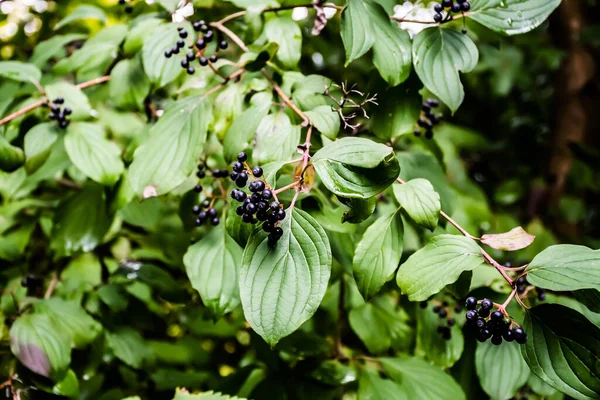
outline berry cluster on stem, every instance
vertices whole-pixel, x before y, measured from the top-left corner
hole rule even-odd
[[[243,152],[238,155],[238,160],[232,164],[231,180],[240,188],[246,187],[250,176],[257,178],[248,184],[249,194],[240,189],[233,189],[230,194],[233,199],[243,204],[236,208],[236,213],[241,217],[243,222],[253,224],[258,222],[262,222],[262,227],[264,231],[269,233],[269,242],[274,245],[283,235],[283,230],[279,225],[286,215],[279,202],[274,199],[275,195],[273,191],[262,178],[264,173],[261,167],[257,166],[251,169],[247,163],[247,154]]]
[[[458,14],[466,12],[470,10],[470,5],[469,1],[462,1],[443,0],[441,4],[439,3],[434,4],[434,11],[436,12],[433,17],[434,21],[438,23],[444,22],[448,21],[452,19],[452,13]],[[446,11],[446,15],[444,16],[444,11]]]
[[[216,31],[217,44],[215,53],[207,57],[206,53],[208,44],[214,40],[216,34],[203,20],[197,21],[192,24],[194,31],[199,33],[192,44],[186,43],[189,33],[182,27],[178,27],[179,36],[180,38],[172,48],[168,49],[164,52],[164,57],[169,58],[180,53],[186,46],[190,49],[180,63],[182,68],[186,69],[186,72],[192,76],[195,72],[195,68],[190,64],[198,58],[198,64],[202,67],[211,65],[217,61],[217,51],[228,49],[228,42],[224,38],[220,31]]]
[[[510,342],[514,341],[520,344],[525,344],[528,339],[526,332],[513,321],[511,320],[502,307],[495,304],[490,300],[486,298],[480,301],[473,297],[468,297],[465,305],[467,310],[466,317],[467,327],[477,330],[477,341],[484,342],[491,338],[492,345],[500,345],[503,341]],[[499,308],[494,311],[494,307]]]
[[[64,98],[58,96],[55,100],[47,105],[50,109],[50,113],[49,118],[58,122],[58,126],[62,129],[66,129],[71,122],[66,118],[73,113],[70,107],[61,107],[64,103]]]
[[[217,211],[214,207],[217,198],[212,196],[212,199],[206,199],[198,205],[194,205],[191,212],[196,216],[195,223],[196,226],[200,226],[209,221],[212,226],[217,226],[220,222]],[[199,164],[196,175],[199,179],[199,183],[194,187],[193,191],[199,194],[203,192],[203,187],[200,182],[202,179],[206,178],[205,165]],[[228,174],[227,170],[216,169],[211,171],[213,179],[226,178]],[[222,186],[219,181],[219,187],[223,193]]]
[[[422,134],[422,129],[426,130],[424,135],[426,139],[432,139],[434,133],[433,128],[440,123],[443,117],[442,115],[435,115],[433,109],[439,107],[439,102],[435,99],[426,99],[422,106],[419,119],[416,124],[414,135],[418,137]]]

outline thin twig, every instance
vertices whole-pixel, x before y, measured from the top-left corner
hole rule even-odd
[[[295,181],[285,186],[274,191],[272,192],[275,194],[279,194],[285,191],[298,186],[300,185],[300,183],[299,181]]]
[[[48,100],[47,97],[43,97],[42,99],[22,109],[15,112],[0,120],[0,127],[6,123],[40,107],[47,103]],[[102,77],[91,80],[77,85],[78,89],[83,89],[99,84],[106,82],[110,80],[110,76],[107,75]]]
[[[275,12],[297,8],[297,7],[314,8],[312,4],[305,4],[303,5],[290,5],[278,7],[268,8],[262,11],[265,12]],[[248,11],[240,11],[225,17],[215,23],[224,24],[232,20],[246,15]],[[339,11],[343,10],[344,8],[343,6],[333,5],[324,5],[321,7],[328,8],[334,8]]]
[[[44,298],[45,299],[49,299],[52,295],[58,283],[58,274],[55,273],[53,276],[51,281],[45,293]]]
[[[486,262],[495,267],[505,280],[512,286],[514,281],[507,275],[502,266],[489,255],[484,249],[480,247],[483,256]],[[471,235],[455,221],[450,217],[442,210],[440,210],[440,215],[461,232],[464,236],[474,240],[478,239]],[[401,184],[405,184],[407,183],[400,178],[397,178],[397,182]]]

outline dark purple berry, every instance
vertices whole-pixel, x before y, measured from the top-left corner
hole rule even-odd
[[[438,3],[434,5],[434,11],[438,13],[441,13],[444,9],[444,7],[442,6],[443,5]]]
[[[262,168],[257,166],[251,171],[253,171],[253,175],[258,178],[259,176],[260,178],[263,174],[263,170]]]
[[[208,217],[213,218],[217,215],[216,209],[214,208],[209,208],[206,213]]]
[[[239,173],[234,171],[232,171],[230,175],[230,179],[233,181],[237,180],[238,176],[239,178]]]
[[[272,231],[274,227],[272,223],[267,221],[263,223],[262,227],[265,232],[270,232]]]
[[[242,163],[238,161],[237,161],[233,163],[232,166],[233,171],[238,172],[242,172],[244,169],[244,167]]]
[[[281,221],[285,219],[286,215],[286,213],[283,209],[279,209],[277,212],[277,219]]]
[[[179,33],[179,37],[183,39],[187,38],[188,34],[188,32],[184,30],[180,30]]]
[[[439,318],[444,319],[447,317],[447,313],[446,309],[442,309],[438,314]]]
[[[214,54],[210,56],[209,59],[210,63],[215,63],[217,60],[218,59],[216,55],[214,55]]]
[[[461,3],[461,10],[464,12],[466,12],[470,10],[470,3],[466,1]]]
[[[264,189],[261,195],[262,199],[266,200],[270,200],[272,197],[272,191],[268,189]]]
[[[181,49],[181,48],[185,47],[185,42],[183,40],[179,40],[176,42],[176,46]]]
[[[503,312],[498,311],[494,311],[493,313],[492,311],[490,318],[494,321],[502,321],[504,317],[502,313]]]
[[[240,152],[238,155],[238,161],[242,163],[246,161],[247,159],[247,154],[244,152]]]
[[[476,321],[475,326],[476,324],[477,328],[481,328],[479,329],[486,327],[486,321],[484,319],[480,318],[479,317]]]
[[[173,55],[172,54],[171,50],[167,50],[164,52],[164,56],[167,58],[169,58]]]
[[[465,306],[467,310],[475,310],[477,306],[477,301],[475,297],[469,297],[466,299]]]
[[[227,49],[228,45],[228,42],[224,40],[223,40],[219,42],[218,47],[221,49]]]
[[[194,214],[198,215],[201,211],[202,210],[200,206],[198,205],[194,205],[192,209],[193,214]]]
[[[473,321],[477,319],[478,317],[478,316],[477,312],[473,310],[468,310],[466,314],[466,319],[469,320],[473,320]]]
[[[245,212],[245,208],[242,206],[238,206],[236,209],[236,214],[240,216],[242,216]]]
[[[213,226],[217,226],[220,222],[220,219],[218,217],[214,217],[211,221],[211,223]]]
[[[204,40],[202,39],[198,39],[195,44],[196,46],[199,50],[203,50],[206,46],[206,44]]]
[[[514,341],[514,336],[513,331],[509,329],[510,330],[506,330],[503,334],[503,339],[508,342],[510,342]]]
[[[489,316],[490,312],[489,310],[485,310],[480,308],[480,309],[477,310],[477,314],[478,313],[480,317],[485,318],[487,318]]]
[[[438,23],[442,21],[443,17],[441,13],[437,13],[435,14],[434,14],[433,18],[435,22],[439,22]]]
[[[481,303],[481,308],[484,310],[491,310],[493,307],[493,302],[490,300],[486,298],[484,298]]]
[[[461,4],[459,3],[453,3],[452,8],[452,12],[457,13],[459,13],[461,10]]]
[[[257,208],[255,204],[253,203],[248,203],[245,208],[246,212],[250,214],[254,214],[257,210]]]
[[[197,194],[198,193],[202,192],[203,188],[200,184],[196,184],[198,185],[195,185],[194,190]]]
[[[497,345],[501,345],[502,341],[502,336],[498,336],[494,335],[491,340],[492,344]]]

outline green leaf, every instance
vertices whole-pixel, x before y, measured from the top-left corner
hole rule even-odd
[[[79,382],[75,373],[72,369],[69,369],[65,377],[54,385],[51,390],[53,394],[73,398],[79,398],[80,391],[80,387]]]
[[[142,49],[143,45],[144,39],[152,34],[155,29],[162,23],[162,20],[155,18],[147,18],[135,24],[128,34],[123,45],[123,49],[126,54],[131,55],[136,53]]]
[[[16,170],[22,166],[25,162],[25,156],[22,149],[15,146],[11,145],[5,137],[0,135],[0,170],[7,172],[12,172]]]
[[[378,372],[370,369],[363,369],[359,381],[358,396],[358,400],[408,400],[409,398],[400,387],[398,384],[390,380],[383,379],[379,376]]]
[[[297,209],[288,209],[286,218],[280,223],[284,235],[274,246],[269,244],[268,234],[260,229],[254,231],[244,251],[240,271],[240,294],[245,315],[251,327],[268,343],[273,346],[282,338],[292,333],[315,313],[325,293],[331,271],[332,257],[328,238],[322,227],[304,211]]]
[[[17,61],[2,61],[0,64],[0,76],[9,79],[24,82],[39,82],[41,78],[41,72],[35,65],[21,62]]]
[[[577,290],[572,292],[574,296],[579,302],[583,304],[593,312],[600,313],[600,291],[592,289],[585,289],[581,290]]]
[[[189,247],[183,259],[188,277],[194,288],[199,292],[203,302],[217,319],[236,308],[239,304],[238,268],[242,258],[243,249],[230,237],[222,223],[195,244]]]
[[[54,380],[61,380],[67,372],[70,362],[70,351],[68,339],[64,337],[51,320],[48,315],[40,314],[27,314],[19,317],[13,324],[10,331],[11,349],[12,352],[22,364],[35,373]]]
[[[446,286],[457,281],[462,272],[472,270],[485,263],[479,246],[472,240],[463,236],[443,234],[432,238],[426,246],[412,255],[400,266],[397,276],[397,282],[403,294],[407,295],[410,301],[425,301],[432,295],[437,293]]]
[[[596,399],[600,397],[600,366],[598,362],[600,358],[600,329],[578,312],[563,306],[554,304],[544,304],[527,310],[523,327],[529,336],[528,342],[521,348],[523,356],[532,372],[551,386],[564,393],[576,399]]]
[[[494,400],[506,400],[511,399],[522,386],[527,382],[529,375],[529,369],[522,356],[520,350],[520,345],[515,342],[506,342],[499,346],[493,345],[490,341],[482,343],[478,343],[475,355],[475,361],[477,373],[482,387],[487,394]]]
[[[325,146],[320,150],[316,152],[312,159],[314,167],[319,177],[325,186],[336,195],[349,198],[370,198],[381,192],[391,185],[398,176],[400,169],[398,161],[395,156],[392,148],[372,141],[368,139],[353,137],[346,137],[333,142]]]
[[[91,183],[85,186],[75,194],[64,201],[56,211],[51,238],[51,247],[60,255],[68,256],[81,251],[85,252],[93,250],[102,240],[110,225],[111,221],[107,212],[105,202],[105,197],[102,186]]]
[[[451,375],[419,358],[413,357],[398,357],[394,358],[379,358],[385,372],[395,381],[400,385],[402,391],[406,394],[409,399],[430,400],[460,400],[467,399],[460,385],[453,379]]]
[[[398,28],[397,23],[393,23],[389,16],[380,4],[365,2],[374,28],[375,39],[373,45],[373,62],[382,77],[390,86],[397,86],[408,78],[411,68],[411,50],[412,44],[408,32]]]
[[[58,30],[63,27],[75,21],[85,19],[94,19],[106,22],[107,18],[103,11],[99,8],[91,5],[87,5],[83,4],[85,5],[80,5],[68,15],[60,21],[54,26],[54,30]]]
[[[186,389],[179,389],[179,387],[176,391],[175,396],[173,400],[194,400],[198,399],[205,400],[247,400],[239,397],[233,397],[219,393],[216,393],[212,391],[194,394],[189,393]]]
[[[111,79],[109,82],[109,95],[112,102],[118,107],[127,109],[131,108],[140,110],[143,109],[144,101],[150,91],[150,83],[142,68],[141,64],[138,58],[131,60],[121,60],[114,68],[111,72]]]
[[[415,70],[426,88],[436,95],[450,108],[453,113],[458,109],[464,98],[464,90],[460,80],[459,71],[466,73],[474,69],[478,60],[478,51],[476,46],[468,36],[452,29],[443,29],[435,27],[423,30],[414,39],[412,52]]]
[[[341,221],[342,223],[347,222],[354,224],[358,224],[364,221],[374,213],[377,202],[376,196],[367,199],[355,198],[346,199],[341,197],[337,197],[344,205],[348,207],[348,211],[344,211]]]
[[[486,234],[481,237],[481,242],[493,248],[506,251],[513,251],[523,249],[533,243],[535,236],[529,234],[521,227],[517,227],[508,232],[499,234]]]
[[[400,204],[415,223],[433,231],[437,225],[441,209],[440,196],[434,189],[431,183],[427,179],[418,178],[409,181],[404,184],[399,184],[393,186],[395,196]]]
[[[173,24],[164,24],[154,29],[152,33],[145,38],[142,50],[142,58],[144,70],[152,83],[159,87],[163,87],[178,77],[182,71],[180,64],[171,58],[164,58],[164,51],[172,48],[179,38],[177,30]]]
[[[271,59],[273,59],[279,48],[279,44],[271,42],[261,47],[256,45],[249,45],[249,51],[243,54],[240,60],[243,61],[243,65],[245,70],[251,72],[257,72],[264,68]]]
[[[365,54],[373,45],[376,39],[375,34],[375,29],[366,5],[362,0],[348,0],[348,6],[342,11],[341,18],[341,36],[346,52],[346,61],[345,66],[347,66],[354,60]]]
[[[405,94],[404,90],[394,89],[381,94],[381,99],[382,103],[376,108],[374,112],[372,129],[376,136],[381,139],[387,141],[412,132],[414,131],[415,122],[419,119],[420,105],[416,99]]]
[[[233,122],[227,131],[224,138],[223,147],[224,156],[227,161],[232,161],[237,159],[238,153],[249,148],[254,138],[260,123],[267,116],[270,107],[270,103],[266,104],[253,105],[240,114]]]
[[[24,138],[24,150],[26,158],[25,168],[29,174],[35,172],[49,157],[52,147],[59,136],[58,129],[55,124],[47,123],[42,123],[37,125],[36,125],[27,132]]]
[[[431,362],[435,366],[443,368],[448,368],[452,366],[460,359],[464,349],[465,340],[463,336],[461,327],[457,324],[451,327],[451,339],[446,341],[438,331],[440,324],[440,319],[436,313],[432,312],[432,307],[424,309],[419,307],[416,312],[417,316],[416,346],[414,352],[415,356],[422,358]]]
[[[91,109],[87,96],[76,86],[66,82],[61,81],[47,86],[45,87],[48,98],[53,99],[61,96],[64,100],[64,107],[69,107],[73,111],[69,119],[72,120],[78,120],[85,119],[90,117]]]
[[[356,248],[353,263],[353,273],[359,290],[363,296],[367,300],[377,293],[388,280],[397,268],[402,254],[403,244],[403,225],[399,210],[388,215],[378,218],[364,233]]]
[[[50,59],[57,58],[64,58],[66,55],[65,46],[73,41],[86,39],[87,35],[83,34],[71,33],[73,34],[57,35],[52,37],[37,44],[29,61],[32,64],[41,69]]]
[[[79,348],[84,347],[90,343],[98,336],[102,329],[102,326],[84,311],[80,305],[73,302],[69,302],[58,298],[52,298],[38,301],[34,305],[35,312],[47,315],[62,334],[62,337],[66,339],[72,347]]]
[[[120,275],[124,275],[129,279],[140,281],[157,290],[159,294],[167,300],[176,301],[180,301],[184,294],[180,286],[164,268],[145,262],[125,260],[120,262],[120,266],[117,272]]]
[[[409,181],[416,178],[423,178],[428,180],[433,186],[435,191],[440,195],[441,207],[447,213],[452,213],[453,206],[455,201],[456,195],[449,185],[445,174],[439,163],[432,154],[418,151],[413,151],[409,152],[398,152],[397,155],[401,169],[400,177],[405,181]]]
[[[471,3],[471,10],[469,17],[492,30],[510,35],[515,35],[528,32],[536,28],[541,25],[560,4],[562,0],[473,0]]]
[[[262,119],[256,131],[256,135],[254,148],[252,156],[254,162],[259,165],[270,162],[279,161],[289,161],[293,155],[300,141],[301,134],[301,130],[300,126],[292,125],[290,118],[283,111],[278,113],[269,115]]]
[[[265,24],[264,31],[268,41],[276,43],[279,45],[276,56],[280,63],[286,68],[296,68],[301,57],[302,49],[302,33],[297,23],[290,18],[282,17],[278,17],[270,20]]]
[[[237,118],[241,114],[244,100],[243,85],[230,85],[221,90],[213,102],[213,110],[214,118],[211,130],[216,134],[219,139],[223,139],[228,129]]]
[[[340,129],[340,118],[338,113],[333,110],[330,106],[319,106],[312,110],[305,112],[306,115],[317,130],[326,137],[333,140],[337,137]]]
[[[137,194],[146,197],[165,194],[177,187],[190,176],[196,167],[197,161],[206,140],[207,130],[212,118],[211,105],[205,98],[190,97],[175,103],[167,109],[156,125],[150,130],[148,139],[134,152],[134,160],[129,169],[128,177],[132,186]]]
[[[109,348],[111,349],[115,356],[126,364],[137,369],[141,368],[145,360],[149,359],[151,356],[150,350],[147,346],[142,336],[135,330],[129,327],[125,327],[113,332],[106,332],[106,341]]]
[[[121,150],[115,143],[108,141],[104,138],[105,134],[101,126],[97,124],[79,122],[72,124],[64,138],[64,142],[65,148],[73,164],[79,168],[86,176],[99,183],[108,186],[113,186],[119,179],[124,169],[124,165],[120,157]]]
[[[385,352],[392,348],[396,350],[406,347],[412,338],[412,333],[411,329],[405,322],[406,318],[390,305],[386,298],[378,297],[371,302],[352,309],[349,314],[349,322],[352,329],[372,354],[380,354]]]
[[[226,218],[225,225],[229,236],[239,244],[243,248],[245,247],[256,225],[249,224],[244,222],[236,212],[236,207],[229,207]]]
[[[93,79],[105,74],[119,54],[119,46],[126,36],[128,29],[126,25],[120,24],[116,24],[103,29],[86,42],[82,48],[72,53],[70,57],[61,60],[53,66],[53,70],[58,74],[64,75],[76,71],[78,80],[84,81]]]
[[[526,268],[528,281],[533,285],[546,289],[558,291],[569,291],[583,289],[595,289],[600,290],[600,250],[593,250],[585,246],[571,245],[555,245],[549,247],[537,255]]]

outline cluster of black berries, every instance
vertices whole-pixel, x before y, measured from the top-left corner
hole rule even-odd
[[[216,209],[212,205],[211,201],[205,200],[200,204],[194,205],[192,209],[193,214],[196,215],[195,222],[196,226],[200,226],[209,221],[211,225],[215,226],[220,223],[220,219],[218,218]],[[212,171],[213,178],[223,178],[228,175],[228,171],[225,169],[223,170],[217,169]],[[200,180],[206,178],[205,165],[199,164],[196,175]],[[203,186],[199,183],[194,187],[194,191],[199,194],[203,191]]]
[[[241,217],[243,222],[253,224],[261,220],[263,230],[269,233],[268,239],[271,244],[275,244],[283,235],[283,229],[276,225],[285,218],[286,214],[279,202],[273,200],[273,192],[266,185],[264,181],[257,179],[248,184],[248,188],[251,194],[249,196],[245,191],[238,189],[231,190],[231,198],[243,204],[237,207],[236,212]],[[231,180],[235,182],[238,187],[242,188],[246,186],[250,174],[256,178],[260,178],[264,175],[261,167],[257,166],[250,170],[246,163],[247,155],[243,152],[238,155],[238,161],[233,163],[232,167],[233,171],[230,176]]]
[[[433,17],[435,22],[447,21],[452,19],[451,13],[457,13],[466,12],[470,10],[470,5],[469,1],[463,1],[461,0],[457,1],[447,0],[443,0],[441,4],[439,3],[434,4],[434,11],[436,12]],[[446,18],[444,20],[443,11],[447,10]]]
[[[215,34],[204,21],[198,21],[193,23],[193,29],[197,32],[202,32],[202,37],[198,36],[197,40],[192,44],[188,45],[189,51],[181,61],[181,67],[186,69],[187,73],[191,75],[195,73],[195,69],[191,64],[197,57],[199,65],[203,67],[209,64],[217,62],[217,54],[212,54],[208,59],[205,55],[206,48],[209,43],[213,41]],[[188,39],[188,33],[183,27],[178,27],[179,35],[180,39],[176,43],[174,47],[165,51],[164,55],[167,59],[179,53],[186,45],[185,39]],[[225,50],[228,46],[228,42],[223,37],[220,31],[217,31],[217,52],[221,49]]]
[[[435,303],[431,310],[443,321],[446,323],[438,326],[437,331],[442,337],[445,340],[450,340],[452,336],[451,335],[451,328],[455,325],[456,321],[453,317],[453,313],[456,314],[462,312],[462,307],[457,304],[451,307],[449,301],[444,301],[436,305]],[[424,309],[428,307],[428,301],[424,301],[420,303],[420,307]]]
[[[530,285],[525,276],[521,276],[515,283],[517,292],[519,294],[523,294],[526,290],[529,285]],[[546,294],[544,289],[535,287],[536,290],[538,301],[544,301],[546,298]]]
[[[133,8],[132,5],[128,4],[127,5],[128,1],[126,0],[119,0],[118,3],[120,5],[125,6],[124,9],[126,13],[131,13],[133,12]],[[130,1],[131,3],[131,0]]]
[[[53,102],[48,105],[51,111],[49,117],[52,120],[57,120],[59,128],[66,129],[71,122],[66,118],[72,114],[72,110],[67,107],[61,108],[60,105],[64,104],[64,99],[61,97],[57,97]]]
[[[477,341],[484,342],[491,338],[491,342],[495,345],[500,345],[503,340],[510,342],[515,341],[520,344],[525,344],[528,338],[526,332],[520,327],[511,328],[512,322],[506,320],[504,315],[500,310],[493,311],[493,302],[488,299],[483,299],[480,303],[480,307],[477,308],[478,300],[473,297],[469,297],[466,301],[467,314],[466,314],[467,326],[477,330]]]
[[[422,132],[421,131],[422,128],[425,129],[425,135],[424,135],[426,139],[433,139],[433,128],[440,123],[442,119],[442,115],[434,115],[433,109],[439,106],[439,102],[434,99],[427,99],[423,104],[421,108],[420,117],[417,122],[417,126],[414,131],[414,136],[420,136]]]

